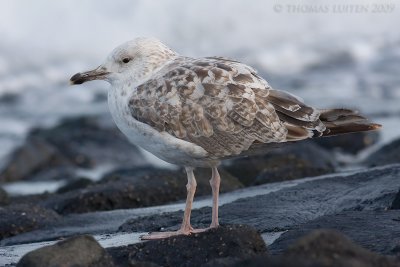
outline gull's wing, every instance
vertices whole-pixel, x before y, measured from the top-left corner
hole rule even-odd
[[[254,141],[265,143],[291,141],[303,139],[312,136],[313,132],[322,132],[326,129],[319,119],[320,114],[318,110],[305,105],[301,100],[285,92],[271,89],[267,82],[261,78],[257,74],[251,67],[236,61],[223,58],[210,58],[194,59],[181,57],[169,64],[162,69],[151,79],[136,88],[130,99],[129,106],[132,114],[136,119],[153,127],[160,131],[165,131],[176,137],[196,144],[204,148],[211,156],[216,158],[240,154],[243,150],[247,150]]]

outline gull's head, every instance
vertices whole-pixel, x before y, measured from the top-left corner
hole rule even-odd
[[[114,49],[106,59],[104,63],[92,70],[75,74],[70,79],[71,84],[81,84],[87,81],[96,80],[104,80],[109,82],[112,84],[119,82],[129,82],[134,84],[147,80],[150,76],[167,62],[177,55],[177,54],[158,40],[154,38],[137,38],[121,45]]]

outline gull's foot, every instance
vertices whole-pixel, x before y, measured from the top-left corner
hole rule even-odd
[[[189,229],[181,229],[177,231],[161,232],[152,232],[148,234],[140,236],[140,239],[143,240],[156,240],[161,239],[168,238],[173,236],[186,235],[186,236],[192,234],[201,233],[211,229],[211,227],[202,229],[194,229],[194,228],[190,226]]]

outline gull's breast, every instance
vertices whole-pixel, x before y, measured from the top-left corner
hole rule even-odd
[[[127,137],[132,143],[143,148],[161,159],[173,164],[181,165],[200,166],[206,166],[208,161],[208,152],[198,145],[177,138],[166,132],[160,132],[149,125],[136,120],[131,114],[128,105],[129,98],[127,94],[121,92],[117,89],[111,89],[108,95],[108,102],[110,111],[115,122],[118,127]]]

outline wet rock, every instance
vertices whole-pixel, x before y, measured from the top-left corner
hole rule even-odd
[[[0,187],[0,206],[7,205],[9,202],[9,198],[7,193],[4,189]]]
[[[272,256],[264,255],[241,261],[232,266],[238,267],[240,266],[259,267],[263,266],[276,267],[338,267],[342,266],[351,267],[392,267],[399,266],[400,262],[399,258],[385,256],[374,253],[363,248],[354,243],[343,234],[335,230],[319,229],[312,232],[296,240],[279,256]]]
[[[8,162],[0,174],[0,182],[4,182],[29,179],[33,180],[46,179],[47,172],[56,169],[68,167],[74,169],[77,167],[84,168],[94,168],[105,164],[119,166],[135,166],[142,165],[146,162],[138,149],[130,143],[115,126],[106,125],[101,117],[82,117],[78,118],[66,119],[57,126],[49,129],[36,129],[32,131],[27,138],[26,142],[9,156]],[[39,174],[39,177],[34,177]]]
[[[274,242],[269,248],[271,253],[276,254],[281,254],[285,249],[289,248],[294,241],[319,228],[334,229],[339,231],[347,236],[357,244],[366,249],[382,254],[393,255],[397,253],[396,248],[400,243],[400,210],[389,210],[387,211],[347,211],[332,215],[327,215],[300,225],[285,233]],[[319,246],[327,246],[329,239],[327,236],[327,244],[319,244]],[[333,249],[339,249],[335,247]]]
[[[391,209],[400,209],[400,189],[396,196],[391,206]]]
[[[356,154],[360,151],[378,142],[380,135],[379,131],[371,131],[367,132],[360,132],[347,134],[328,137],[318,138],[312,139],[313,142],[326,149],[331,150],[339,151],[352,154]]]
[[[110,248],[106,250],[113,256],[115,262],[121,265],[128,265],[125,263],[136,264],[143,262],[151,262],[163,266],[200,266],[214,259],[219,258],[234,257],[243,259],[257,255],[266,253],[266,245],[256,230],[248,226],[242,225],[234,225],[230,226],[225,226],[202,233],[188,236],[177,236],[162,240],[150,241],[143,243],[131,245],[123,247]]]
[[[399,154],[400,146],[400,139],[397,139],[379,149],[379,150],[371,154],[363,163],[369,166],[378,166],[396,163],[400,163],[400,152]]]
[[[313,143],[305,141],[291,144],[278,148],[273,149],[265,155],[234,159],[223,166],[225,169],[240,180],[244,185],[256,185],[265,183],[289,180],[305,177],[316,176],[334,172],[335,161],[331,155],[326,151]]]
[[[297,185],[275,191],[259,192],[253,197],[242,198],[220,207],[220,223],[225,224],[248,224],[263,232],[274,232],[288,230],[295,226],[328,214],[333,214],[347,210],[382,210],[390,208],[400,186],[400,165],[393,165],[385,168],[379,168],[368,170],[350,175],[339,174],[335,177],[314,180],[306,182],[302,182]],[[156,231],[162,229],[178,229],[184,212],[174,212],[131,219],[119,229],[126,231]],[[206,208],[192,210],[191,222],[195,226],[207,226],[211,220],[211,208]]]
[[[315,230],[306,236],[302,237],[287,249],[284,254],[285,257],[295,260],[299,258],[308,259],[321,266],[346,266],[353,267],[363,266],[367,267],[392,266],[399,266],[400,262],[393,258],[380,255],[369,251],[355,244],[339,232],[331,230]]]
[[[80,178],[74,179],[68,182],[68,183],[61,187],[57,190],[57,193],[63,193],[79,189],[82,189],[94,184],[95,183],[91,180],[87,178],[82,177]]]
[[[0,207],[0,239],[8,237],[17,235],[21,233],[28,232],[38,228],[43,227],[61,218],[53,211],[42,208],[38,206],[25,204],[18,204],[16,205],[11,205],[4,207]]]
[[[28,253],[18,262],[17,267],[33,267],[52,266],[75,267],[110,267],[115,266],[111,258],[93,237],[89,236],[76,236],[78,237],[73,237],[50,246],[43,247]]]
[[[152,167],[144,167],[132,169],[123,169],[107,174],[100,183],[90,185],[86,188],[69,191],[49,197],[47,200],[41,203],[45,207],[53,209],[61,214],[78,213],[82,213],[92,211],[134,208],[163,204],[187,198],[186,197],[186,187],[187,179],[184,171],[177,171],[157,169]],[[207,170],[201,170],[197,172],[198,190],[197,195],[211,194],[210,186],[208,181],[211,175]],[[230,175],[225,175],[222,171],[223,178],[221,184],[221,191],[225,192],[243,187],[238,180]]]

